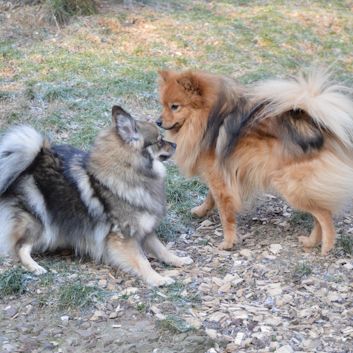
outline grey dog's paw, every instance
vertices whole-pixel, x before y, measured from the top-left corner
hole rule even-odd
[[[170,285],[176,282],[175,281],[175,280],[169,277],[165,276],[160,276],[157,278],[155,278],[147,283],[152,287],[156,287]]]
[[[41,275],[47,273],[47,270],[38,264],[36,263],[30,266],[25,267],[25,269],[31,272],[36,275]]]
[[[181,266],[192,264],[194,261],[189,257],[188,256],[184,257],[179,257],[175,256],[169,263],[177,267],[183,267]]]

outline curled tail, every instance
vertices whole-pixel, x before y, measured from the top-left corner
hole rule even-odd
[[[280,79],[266,80],[256,84],[252,87],[250,95],[253,98],[257,105],[264,104],[264,108],[261,115],[262,117],[277,116],[291,110],[303,110],[310,116],[317,125],[323,129],[328,131],[335,136],[348,147],[353,147],[353,103],[350,97],[344,92],[349,90],[342,86],[332,83],[328,70],[319,69],[315,69],[306,74],[302,73],[293,79]]]
[[[19,125],[21,126],[16,126],[5,132],[0,141],[0,195],[4,193],[11,185],[21,173],[29,167],[35,159],[38,154],[45,143],[44,137],[33,128],[25,125]]]

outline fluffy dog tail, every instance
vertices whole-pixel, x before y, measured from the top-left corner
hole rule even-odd
[[[25,125],[19,125],[21,126],[16,126],[5,132],[0,141],[0,195],[4,193],[22,172],[28,168],[33,162],[45,143],[44,137],[33,128]]]
[[[348,89],[332,82],[328,71],[323,69],[315,69],[306,74],[300,73],[297,78],[289,79],[280,79],[268,80],[255,84],[252,88],[250,95],[258,105],[265,106],[260,117],[276,116],[291,110],[303,110],[309,115],[318,126],[333,134],[343,143],[348,147],[353,147],[353,102],[346,93]]]

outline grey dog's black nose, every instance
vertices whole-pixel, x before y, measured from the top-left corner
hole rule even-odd
[[[162,121],[161,116],[156,122],[156,123],[160,128],[162,125]]]

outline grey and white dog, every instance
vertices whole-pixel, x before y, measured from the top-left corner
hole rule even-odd
[[[190,257],[179,257],[169,251],[156,236],[155,231],[166,211],[166,200],[164,186],[165,168],[161,162],[171,156],[175,149],[175,145],[162,139],[156,126],[148,122],[137,121],[120,107],[114,106],[112,110],[112,126],[100,132],[89,152],[85,152],[68,145],[54,145],[30,126],[15,126],[5,133],[0,142],[0,253],[17,255],[25,268],[38,275],[47,272],[31,256],[31,252],[39,252],[61,248],[73,248],[77,254],[87,254],[94,259],[136,274],[143,278],[149,285],[156,286],[173,283],[173,279],[161,276],[153,270],[144,252],[149,252],[165,263],[177,266],[193,263]]]

